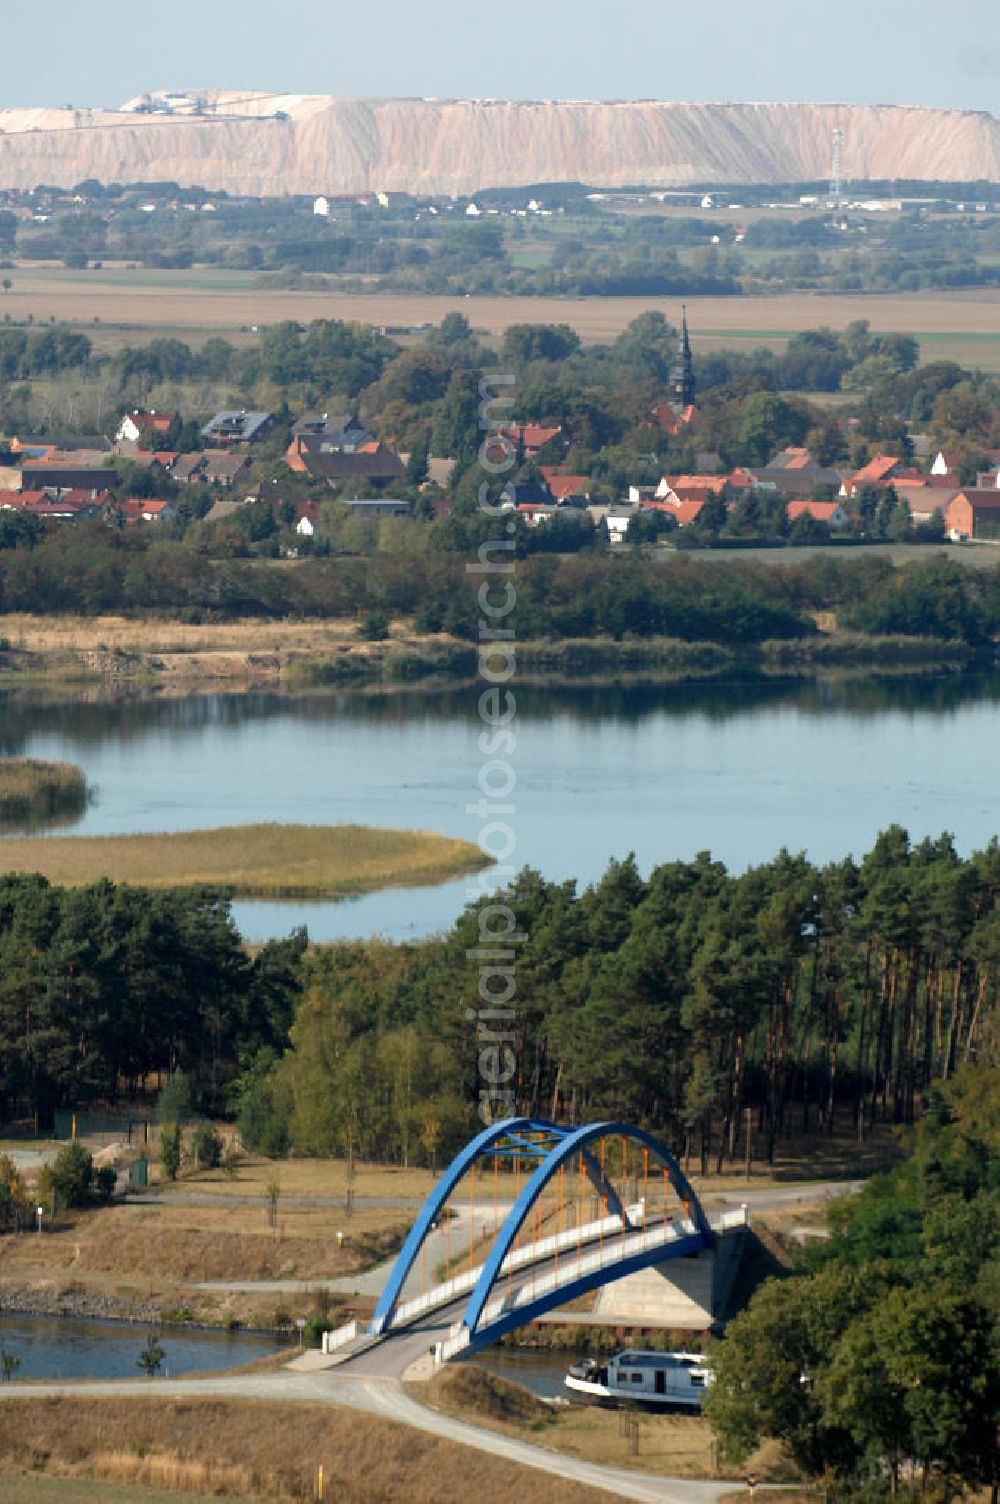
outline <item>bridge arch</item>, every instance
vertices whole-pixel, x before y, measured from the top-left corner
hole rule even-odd
[[[572,1130],[548,1122],[527,1117],[501,1119],[486,1127],[454,1157],[425,1201],[399,1254],[375,1310],[371,1325],[372,1334],[379,1334],[390,1326],[406,1280],[418,1257],[422,1246],[455,1188],[477,1161],[495,1152],[510,1156],[516,1154],[544,1162]],[[593,1156],[584,1150],[585,1169],[599,1196],[606,1201],[612,1214],[625,1220],[626,1214],[616,1191]]]
[[[615,1121],[602,1121],[574,1129],[527,1116],[501,1120],[485,1128],[454,1157],[423,1205],[393,1267],[376,1308],[369,1331],[377,1337],[392,1326],[403,1288],[425,1241],[457,1185],[480,1158],[492,1157],[528,1159],[537,1164],[498,1230],[463,1315],[463,1325],[471,1335],[475,1332],[487,1301],[522,1226],[540,1194],[559,1169],[579,1156],[587,1175],[610,1215],[618,1218],[623,1232],[629,1228],[626,1209],[590,1146],[602,1138],[617,1137],[640,1145],[658,1160],[695,1228],[676,1252],[695,1252],[714,1245],[714,1236],[700,1204],[674,1156],[655,1137],[640,1129]]]
[[[519,1231],[539,1195],[560,1167],[586,1151],[589,1144],[603,1137],[620,1137],[637,1143],[650,1151],[661,1163],[696,1229],[695,1236],[698,1247],[707,1249],[714,1246],[714,1234],[698,1199],[674,1156],[654,1137],[644,1130],[614,1121],[603,1121],[568,1131],[544,1158],[521,1192],[498,1232],[463,1315],[463,1324],[470,1334],[476,1331],[481,1315]],[[626,1214],[620,1203],[614,1212],[627,1227]]]

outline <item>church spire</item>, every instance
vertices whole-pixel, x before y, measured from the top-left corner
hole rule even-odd
[[[686,315],[686,305],[682,305],[682,321],[676,360],[670,374],[671,396],[671,405],[678,414],[685,408],[694,405],[696,391],[693,367],[693,361]]]

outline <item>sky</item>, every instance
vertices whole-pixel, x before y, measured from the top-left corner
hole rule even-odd
[[[13,1],[4,14],[5,59],[0,105],[116,105],[138,93],[159,88],[244,88],[299,93],[462,97],[741,100],[792,100],[930,105],[1000,112],[1000,3],[996,0],[839,0],[823,6],[815,0],[524,0],[351,0],[175,0],[149,11],[128,0],[45,0],[35,4]]]

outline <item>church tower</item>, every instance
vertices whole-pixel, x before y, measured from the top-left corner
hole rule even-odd
[[[696,390],[686,314],[686,306],[682,306],[682,322],[676,359],[670,373],[671,405],[678,415],[686,408],[694,405]]]

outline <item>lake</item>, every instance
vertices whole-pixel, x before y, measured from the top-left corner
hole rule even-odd
[[[20,1316],[3,1313],[0,1317],[0,1348],[20,1359],[14,1379],[103,1379],[136,1378],[142,1374],[135,1359],[154,1330],[166,1355],[159,1374],[172,1377],[206,1370],[232,1368],[277,1352],[279,1344],[273,1335],[162,1328],[65,1317]]]
[[[867,850],[878,830],[898,821],[916,838],[950,829],[963,852],[984,844],[1000,827],[996,751],[1000,743],[1000,673],[891,680],[741,683],[627,688],[526,688],[517,692],[514,811],[507,817],[515,838],[514,864],[535,866],[551,879],[596,880],[610,859],[634,852],[641,868],[708,849],[735,870],[771,857],[781,845],[824,861]],[[483,820],[466,808],[480,799],[477,690],[438,692],[211,695],[101,703],[0,703],[0,753],[77,761],[97,790],[97,799],[73,829],[84,834],[159,831],[270,820],[430,829],[475,841]],[[471,879],[436,887],[384,892],[332,904],[237,902],[233,912],[248,939],[267,938],[303,922],[317,941],[377,933],[399,940],[447,929],[462,908]]]

